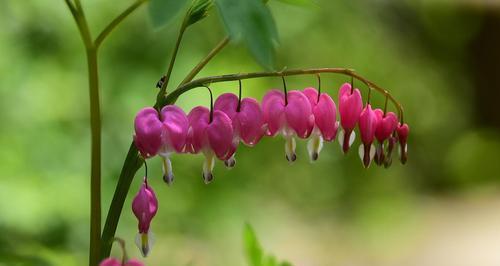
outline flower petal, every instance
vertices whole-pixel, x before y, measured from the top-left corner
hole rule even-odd
[[[377,117],[378,122],[375,134],[376,137],[379,142],[383,142],[391,136],[391,135],[395,130],[398,124],[398,120],[396,115],[392,112],[387,112],[384,116],[384,112],[380,109],[375,109],[374,111]]]
[[[145,265],[141,262],[135,259],[132,259],[128,260],[125,264],[125,266],[143,266]]]
[[[377,127],[377,123],[378,121],[374,111],[372,109],[370,104],[368,104],[365,108],[360,115],[359,120],[359,128],[362,142],[368,145],[372,143],[375,137],[375,131]]]
[[[162,108],[161,113],[163,123],[166,130],[164,136],[164,146],[167,146],[163,149],[170,151],[174,150],[177,152],[182,152],[186,143],[186,141],[189,124],[187,117],[185,113],[182,109],[177,106],[173,105],[168,105]]]
[[[103,260],[99,265],[100,266],[121,266],[121,262],[118,260],[114,258],[107,258]]]
[[[201,106],[197,106],[190,111],[188,115],[189,127],[188,134],[186,142],[186,151],[193,153],[198,153],[203,147],[206,143],[206,133],[205,131],[208,126],[210,117],[210,112],[208,108]]]
[[[247,145],[252,146],[258,143],[258,142],[262,137],[264,133],[263,128],[263,114],[261,108],[259,104],[255,99],[251,98],[244,98],[241,102],[240,111],[236,116],[233,122],[234,127],[235,125],[235,130],[238,130],[238,134],[242,141]]]
[[[347,83],[341,86],[339,93],[339,111],[341,124],[347,133],[348,132],[354,129],[358,121],[363,108],[363,105],[360,91],[355,88],[351,94],[351,85]]]
[[[233,141],[233,129],[231,120],[224,112],[217,110],[213,112],[213,118],[212,122],[208,125],[206,129],[206,133],[208,140],[209,147],[213,150],[218,158],[222,160],[225,160],[231,157],[234,152],[232,145]]]
[[[311,133],[314,126],[314,117],[312,113],[311,105],[307,97],[301,92],[296,90],[293,90],[288,92],[287,96],[288,100],[288,104],[285,108],[286,122],[289,127],[294,130],[298,137],[303,138],[307,138]]]
[[[267,130],[266,134],[270,136],[275,136],[278,131],[283,127],[285,120],[284,112],[285,110],[285,100],[283,92],[273,89],[266,93],[262,101],[262,107],[264,123],[268,124],[267,125]]]
[[[163,125],[160,120],[157,112],[154,108],[149,107],[141,109],[136,116],[135,121],[135,131],[134,142],[136,146],[141,153],[143,157],[148,158],[156,155],[160,149],[162,145],[162,137],[164,130]]]
[[[224,93],[218,97],[214,103],[214,110],[219,110],[227,114],[230,119],[233,120],[237,112],[238,102],[238,96],[232,93]]]

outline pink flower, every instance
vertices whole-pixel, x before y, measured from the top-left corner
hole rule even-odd
[[[263,97],[262,107],[264,118],[264,122],[267,123],[267,130],[266,134],[270,136],[274,136],[279,132],[283,135],[286,141],[285,148],[286,157],[288,161],[292,162],[296,160],[295,150],[296,146],[294,136],[298,136],[300,138],[307,138],[312,132],[314,125],[314,117],[310,103],[306,96],[301,91],[293,90],[288,92],[286,99],[284,93],[278,90],[271,90]]]
[[[340,123],[343,129],[339,134],[339,143],[342,147],[343,152],[347,153],[355,138],[355,134],[353,131],[358,121],[363,108],[362,98],[359,89],[352,89],[351,84],[345,82],[341,87],[339,91],[339,105]]]
[[[239,98],[235,94],[229,93],[224,93],[217,98],[214,104],[214,110],[219,110],[225,113],[232,121],[233,133],[233,138],[232,147],[235,151],[240,141],[249,146],[254,146],[262,137],[264,133],[263,128],[263,120],[261,107],[255,99],[251,98],[243,98],[239,104]],[[235,163],[234,154],[233,152],[233,156],[226,160],[225,161],[226,166],[233,167]]]
[[[400,122],[396,130],[398,138],[400,145],[400,159],[403,164],[405,164],[407,160],[407,140],[409,132],[409,127],[406,123],[402,124]]]
[[[375,154],[375,150],[372,144],[375,138],[375,132],[377,128],[378,121],[377,116],[372,109],[370,104],[368,104],[363,110],[360,115],[359,120],[359,129],[363,145],[360,145],[359,152],[360,157],[363,163],[364,167],[369,167],[370,163],[373,158]]]
[[[151,236],[150,229],[150,224],[153,218],[156,214],[158,209],[158,203],[157,199],[153,190],[147,183],[146,177],[139,191],[133,200],[132,205],[132,209],[134,214],[138,220],[138,226],[139,232],[136,239],[136,243],[138,246],[143,256],[147,256],[151,248],[153,240]]]
[[[131,259],[123,263],[118,260],[114,258],[106,258],[106,259],[102,261],[99,265],[100,266],[144,266],[144,264],[137,260],[133,259]]]
[[[392,112],[388,112],[384,114],[384,112],[380,109],[375,109],[374,111],[377,117],[378,122],[377,127],[375,132],[375,136],[378,141],[377,148],[376,146],[375,162],[379,165],[383,164],[385,160],[384,147],[384,142],[391,137],[391,135],[395,130],[398,124],[398,120],[396,115]]]
[[[314,117],[314,123],[313,136],[308,143],[308,149],[311,160],[316,161],[323,146],[323,140],[329,141],[333,141],[336,136],[339,124],[336,120],[336,105],[332,98],[327,93],[322,93],[318,95],[318,91],[314,88],[311,87],[304,89],[303,94],[309,99]]]
[[[163,125],[159,118],[158,113],[155,109],[150,107],[147,107],[140,110],[136,116],[135,121],[135,129],[134,142],[137,148],[140,152],[143,157],[147,158],[155,156],[159,151],[162,145]]]
[[[207,107],[199,106],[191,110],[188,117],[190,127],[189,128],[186,150],[192,153],[204,152],[203,153],[206,159],[203,166],[203,178],[206,184],[210,182],[214,179],[212,173],[215,162],[215,156],[221,160],[228,160],[234,154],[232,121],[225,113],[219,110],[214,110],[212,114]]]
[[[162,146],[159,152],[162,158],[163,172],[163,177],[166,183],[170,185],[173,181],[174,176],[173,173],[170,158],[171,154],[175,152],[180,153],[184,151],[189,125],[187,117],[184,111],[180,108],[174,105],[167,105],[161,109],[161,119],[163,124],[164,132],[162,136]]]

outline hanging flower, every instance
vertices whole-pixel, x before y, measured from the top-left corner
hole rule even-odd
[[[132,209],[134,214],[138,220],[138,227],[139,231],[136,238],[136,243],[144,257],[147,256],[151,249],[154,240],[150,231],[150,224],[154,216],[156,215],[158,207],[158,202],[154,192],[152,188],[148,185],[147,181],[147,177],[145,177],[140,189],[136,196],[134,198],[132,204]]]
[[[147,158],[155,156],[159,151],[162,145],[163,133],[163,125],[159,118],[158,113],[155,109],[150,107],[147,107],[140,110],[136,116],[135,121],[135,130],[134,141],[135,145],[140,152],[143,157]]]
[[[330,142],[334,140],[336,136],[339,124],[336,120],[336,105],[332,98],[327,93],[320,93],[318,96],[318,91],[314,88],[311,87],[304,89],[303,93],[309,100],[314,117],[314,127],[311,138],[308,142],[307,146],[310,158],[313,161],[317,160],[323,145],[323,140]]]
[[[162,145],[159,153],[162,158],[163,177],[165,182],[170,185],[173,181],[174,177],[170,159],[171,154],[175,152],[180,153],[184,151],[189,125],[187,117],[184,111],[180,108],[174,105],[167,105],[161,109],[161,119],[163,124],[164,132],[162,136]]]
[[[374,111],[376,115],[378,121],[377,123],[377,127],[375,131],[375,136],[378,142],[376,148],[376,152],[375,156],[374,161],[379,165],[383,164],[385,160],[384,147],[384,142],[390,138],[392,133],[394,132],[398,124],[398,120],[396,115],[392,112],[383,113],[385,112],[380,109],[375,109]]]
[[[377,126],[378,119],[375,113],[372,109],[370,104],[368,104],[363,110],[360,115],[359,120],[359,129],[361,137],[362,143],[359,148],[359,155],[362,161],[365,168],[369,167],[370,164],[375,154],[375,149],[372,144],[375,138],[375,133]]]
[[[122,261],[122,262],[114,258],[106,258],[106,259],[102,261],[99,265],[100,266],[143,266],[145,265],[141,262],[137,260],[133,259],[131,259],[127,261]]]
[[[398,140],[400,144],[400,160],[402,164],[405,164],[407,160],[407,140],[409,132],[409,127],[406,123],[402,124],[400,122],[396,130],[398,138]]]
[[[191,110],[188,115],[189,127],[186,150],[191,153],[197,153],[201,151],[205,156],[205,161],[203,167],[203,178],[206,184],[213,180],[213,176],[212,172],[214,167],[216,157],[223,161],[231,158],[234,152],[233,139],[233,133],[232,120],[223,112],[218,110],[210,111],[207,107],[199,106]]]
[[[266,135],[271,136],[275,136],[278,132],[282,134],[286,141],[285,148],[286,159],[291,162],[296,161],[296,156],[295,152],[296,144],[294,136],[301,138],[305,138],[309,137],[314,126],[314,116],[308,99],[302,92],[295,90],[289,91],[285,97],[284,93],[278,90],[271,90],[263,97],[262,108],[264,117],[264,121],[267,125],[267,130]]]
[[[253,147],[261,139],[264,134],[262,112],[260,105],[254,98],[244,98],[240,101],[236,95],[231,93],[224,93],[217,98],[214,104],[214,110],[218,110],[223,112],[232,120],[233,136],[232,144],[233,154],[229,159],[225,160],[226,167],[233,167],[235,163],[234,153],[240,141],[249,146]]]
[[[344,83],[341,87],[339,91],[339,105],[340,123],[342,127],[342,130],[339,134],[339,143],[341,146],[344,153],[347,153],[355,138],[355,132],[353,131],[357,124],[361,113],[363,108],[362,98],[359,89],[353,89],[349,83]]]

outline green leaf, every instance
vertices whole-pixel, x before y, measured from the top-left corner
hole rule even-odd
[[[194,0],[193,4],[189,10],[189,17],[187,21],[187,26],[191,25],[201,20],[207,16],[209,10],[212,6],[214,1],[210,0]]]
[[[174,17],[182,10],[187,6],[188,0],[149,0],[149,12],[154,28],[158,28],[167,24],[171,22]]]
[[[262,266],[263,254],[263,252],[259,242],[252,227],[248,224],[245,225],[244,234],[244,242],[245,252],[250,266]]]
[[[271,13],[267,6],[260,0],[215,0],[217,6],[228,33],[231,39],[237,41],[243,41],[257,62],[267,69],[274,69],[274,46],[278,40],[278,36],[275,23]]]
[[[282,262],[278,265],[281,266],[293,266],[290,262],[285,261],[283,262]]]

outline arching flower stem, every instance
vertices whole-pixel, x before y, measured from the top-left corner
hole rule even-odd
[[[360,75],[355,72],[354,70],[346,68],[312,68],[308,69],[297,69],[280,71],[262,72],[243,73],[222,75],[220,76],[211,76],[197,79],[182,85],[162,99],[157,104],[162,107],[168,103],[174,103],[180,95],[196,87],[202,87],[208,84],[240,80],[267,77],[282,77],[289,76],[306,75],[322,73],[332,73],[345,75],[362,82],[368,87],[377,91],[388,98],[393,103],[397,110],[400,118],[402,119],[404,110],[399,102],[386,90]]]

